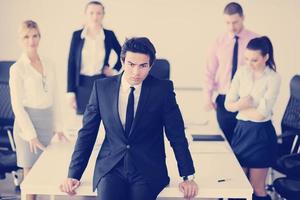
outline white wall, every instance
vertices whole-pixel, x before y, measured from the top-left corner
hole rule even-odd
[[[177,87],[201,87],[201,83],[206,51],[217,35],[225,29],[222,13],[224,7],[229,1],[223,0],[104,0],[106,14],[104,23],[106,28],[114,30],[120,42],[123,43],[126,37],[135,36],[147,36],[153,41],[157,49],[158,57],[166,57],[171,62],[171,75]],[[1,30],[0,45],[0,60],[14,60],[18,58],[21,52],[18,43],[18,36],[17,31],[20,23],[26,19],[32,19],[37,21],[41,28],[42,36],[40,52],[56,62],[61,86],[61,92],[65,90],[66,84],[66,65],[71,35],[74,30],[80,28],[83,21],[83,9],[88,0],[54,0],[50,1],[44,0],[0,0],[0,22]],[[290,78],[296,73],[300,74],[300,68],[298,59],[300,48],[300,42],[298,38],[300,34],[300,1],[296,0],[240,0],[246,16],[246,27],[258,33],[269,36],[273,42],[275,50],[275,57],[278,67],[278,71],[282,77],[281,95],[275,109],[275,121],[280,121],[289,93],[288,86]],[[188,98],[185,106],[201,105],[201,99]]]

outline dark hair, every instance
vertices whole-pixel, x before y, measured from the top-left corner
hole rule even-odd
[[[224,11],[224,14],[230,15],[239,14],[240,16],[244,16],[243,14],[243,10],[241,6],[241,5],[235,2],[230,2],[232,3],[228,3],[225,7],[223,13]]]
[[[270,40],[267,36],[262,36],[264,37],[253,38],[255,39],[250,40],[247,46],[247,49],[252,50],[259,50],[261,53],[261,55],[266,56],[268,53],[269,57],[267,61],[266,60],[266,65],[268,66],[275,71],[276,71],[276,65],[274,59],[273,46]]]
[[[150,58],[150,65],[151,67],[156,57],[155,55],[156,53],[155,47],[154,46],[148,38],[144,37],[132,37],[134,38],[127,39],[123,45],[122,47],[121,54],[121,58],[124,63],[125,59],[127,50],[128,51],[136,53],[140,53],[148,55]]]
[[[89,5],[97,5],[102,7],[103,8],[103,12],[105,12],[104,7],[104,6],[101,2],[97,1],[91,1],[87,3],[85,7],[85,11],[84,9],[85,13]]]

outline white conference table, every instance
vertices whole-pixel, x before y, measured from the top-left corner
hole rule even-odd
[[[205,127],[195,126],[186,130],[191,152],[196,170],[195,179],[199,187],[198,198],[244,198],[251,200],[252,188],[230,148],[227,142],[192,142],[190,134],[199,134],[201,130],[205,130]],[[59,190],[59,185],[67,176],[68,167],[74,146],[74,142],[66,143],[62,143],[54,142],[47,147],[21,185],[21,199],[26,200],[26,194],[37,194],[50,195],[53,199],[55,195],[67,195]],[[168,197],[180,198],[182,195],[178,188],[178,184],[182,181],[178,174],[177,166],[173,152],[168,143],[166,141],[167,164],[170,178],[171,178],[170,185],[159,194],[158,199],[162,199]],[[81,186],[76,190],[78,196],[94,196],[97,194],[92,191],[92,183],[93,169],[95,164],[96,156],[99,150],[100,145],[95,145],[93,152],[86,170],[81,179]],[[204,134],[210,133],[214,134],[217,132],[204,132]],[[222,179],[226,180],[223,182],[217,182]]]

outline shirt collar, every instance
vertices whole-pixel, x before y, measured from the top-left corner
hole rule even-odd
[[[245,28],[241,28],[243,29],[236,35],[240,38],[243,38],[244,37],[246,33]]]
[[[269,66],[265,66],[265,68],[263,72],[262,71],[262,76],[270,73],[272,70]],[[250,73],[254,73],[254,70],[250,67],[248,65],[248,71],[249,69]]]
[[[30,64],[31,62],[27,54],[26,53],[22,53],[21,57],[20,58],[22,61],[23,62],[26,64]],[[42,62],[46,59],[44,57],[39,55],[41,62],[44,63]]]
[[[31,62],[29,58],[26,53],[23,53],[21,56],[21,60],[26,64],[30,64]]]
[[[134,87],[135,89],[135,91],[140,91],[142,86],[142,83],[138,85],[133,85],[135,86],[130,85],[125,78],[124,73],[122,74],[121,83],[121,90],[125,92],[125,91],[129,91],[130,89],[130,87]]]
[[[86,39],[88,37],[87,32],[87,28],[85,25],[81,33],[81,39]],[[97,35],[96,38],[99,38],[103,40],[105,39],[104,31],[102,27],[100,31]]]
[[[244,27],[243,27],[241,31],[237,34],[228,33],[228,37],[231,39],[235,39],[235,36],[238,36],[239,39],[244,38],[244,37],[246,33],[246,31]]]

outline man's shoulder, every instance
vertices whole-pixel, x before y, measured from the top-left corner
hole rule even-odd
[[[258,37],[260,37],[260,35],[259,34],[252,31],[248,29],[244,29],[245,34],[251,39]]]
[[[118,79],[120,75],[116,75],[114,76],[108,77],[97,79],[95,82],[96,85],[106,85],[114,82],[118,80],[116,79]]]
[[[163,89],[161,90],[163,90],[167,88],[173,88],[173,82],[171,80],[163,79],[159,79],[154,77],[150,75],[147,78],[147,80],[150,84],[151,82],[152,87],[157,88],[159,90]]]
[[[227,41],[229,37],[227,32],[222,32],[224,33],[220,33],[217,37],[216,36],[215,43],[221,43],[225,41],[226,39]]]

